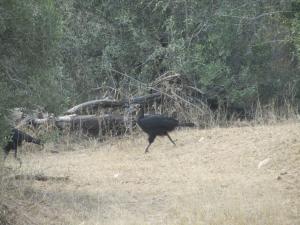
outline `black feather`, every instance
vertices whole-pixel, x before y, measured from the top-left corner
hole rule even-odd
[[[194,126],[194,124],[190,123],[186,123],[180,124],[179,121],[171,117],[169,117],[162,115],[144,115],[144,110],[143,108],[139,106],[139,111],[137,115],[137,122],[143,131],[147,133],[149,137],[148,138],[149,143],[145,150],[145,153],[147,153],[150,146],[154,141],[157,135],[158,136],[167,136],[171,142],[175,145],[175,143],[172,139],[168,133],[169,132],[173,131],[176,127],[181,126]]]
[[[9,137],[8,136],[8,141],[4,147],[4,159],[6,158],[10,151],[10,150],[14,150],[15,152],[15,158],[17,158],[17,152],[18,146],[21,146],[23,141],[30,142],[36,144],[41,145],[41,140],[33,137],[28,134],[27,134],[24,132],[15,128],[13,128]]]

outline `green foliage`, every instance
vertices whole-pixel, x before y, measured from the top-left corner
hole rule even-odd
[[[222,91],[217,97],[226,105],[231,105],[246,109],[255,105],[258,100],[263,104],[267,104],[276,99],[280,102],[287,97],[295,97],[285,91],[290,86],[296,91],[296,102],[300,99],[300,70],[299,66],[300,42],[299,0],[278,1],[274,0],[269,1],[247,0],[237,1],[179,0],[175,1],[163,0],[156,1],[138,0],[126,1],[98,0],[90,1],[68,0],[43,1],[27,0],[3,0],[0,4],[0,57],[1,115],[6,115],[8,109],[18,106],[32,107],[43,106],[50,112],[60,113],[67,107],[83,101],[101,97],[100,87],[110,88],[121,93],[121,98],[141,91],[139,81],[148,83],[167,71],[173,71],[187,76],[196,87],[208,92],[213,87],[221,87]]]
[[[58,68],[59,58],[59,52],[58,45],[61,33],[60,24],[60,20],[52,1],[33,1],[27,0],[23,1],[13,0],[4,0],[0,2],[0,97],[0,105],[1,137],[5,136],[5,132],[9,131],[9,129],[3,129],[8,126],[7,118],[9,113],[9,109],[16,107],[26,107],[33,108],[37,105],[44,106],[54,103],[53,97],[61,101],[62,96],[57,96],[59,92],[55,92],[50,88],[51,84],[56,82],[58,77],[53,72],[53,68]],[[39,98],[40,93],[50,96],[47,98]],[[48,87],[48,93],[45,92],[45,87]],[[56,90],[59,85],[55,85]]]

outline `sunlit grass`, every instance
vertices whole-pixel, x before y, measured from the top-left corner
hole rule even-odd
[[[74,143],[66,141],[65,144],[58,144],[47,143],[42,151],[34,150],[28,151],[34,146],[26,145],[22,152],[23,165],[21,169],[11,155],[4,166],[16,169],[14,173],[32,175],[40,174],[50,177],[65,177],[67,180],[31,181],[26,183],[22,180],[14,181],[19,187],[19,200],[22,204],[17,209],[37,224],[140,224],[189,225],[217,225],[221,224],[240,225],[266,225],[299,224],[299,182],[300,128],[299,124],[295,121],[272,125],[253,126],[252,124],[229,128],[216,128],[203,130],[193,129],[185,129],[176,131],[170,134],[178,142],[175,148],[167,138],[158,138],[151,147],[149,154],[144,154],[144,148],[147,144],[147,136],[138,133],[129,137],[110,139],[102,143],[92,140]],[[258,163],[269,157],[269,162],[258,169]],[[54,149],[60,153],[51,153]]]

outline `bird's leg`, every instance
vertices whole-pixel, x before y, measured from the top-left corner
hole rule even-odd
[[[148,153],[149,152],[148,149],[150,146],[154,141],[156,137],[156,135],[150,134],[149,133],[148,139],[149,143],[145,150],[145,153]]]
[[[18,159],[17,154],[17,148],[14,148],[15,153],[14,151],[14,156],[17,160]]]
[[[4,161],[5,161],[8,155],[5,151],[4,155],[4,159],[3,157]]]
[[[15,159],[19,162],[21,168],[22,165],[22,162],[21,157],[20,159],[17,155],[17,152],[18,148],[16,148],[18,147],[14,148],[15,152],[14,155]]]
[[[152,143],[149,143],[147,147],[145,149],[145,154],[149,152],[148,149]]]
[[[5,146],[4,151],[4,158],[3,156],[4,161],[5,161],[9,153],[8,147],[7,149]]]
[[[168,133],[166,133],[167,136],[171,142],[175,145],[176,145],[174,141],[172,139]]]
[[[18,157],[16,158],[19,163],[19,168],[21,168],[22,164],[22,162],[21,158]]]

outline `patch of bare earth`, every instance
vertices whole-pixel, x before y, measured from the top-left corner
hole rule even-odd
[[[58,154],[50,154],[51,146],[47,144],[45,152],[23,154],[23,165],[20,174],[42,174],[53,177],[69,177],[65,180],[34,181],[33,187],[26,191],[32,203],[31,207],[24,208],[26,215],[32,217],[40,224],[169,224],[194,224],[267,225],[293,225],[300,224],[300,123],[286,123],[266,126],[222,128],[203,130],[192,129],[175,131],[171,135],[178,143],[174,148],[167,138],[159,138],[150,148],[150,154],[144,154],[144,147],[148,144],[145,135],[140,135],[134,138],[113,140],[105,143],[92,142],[87,145],[74,145],[75,151],[62,151]],[[57,146],[61,150],[65,146]]]

